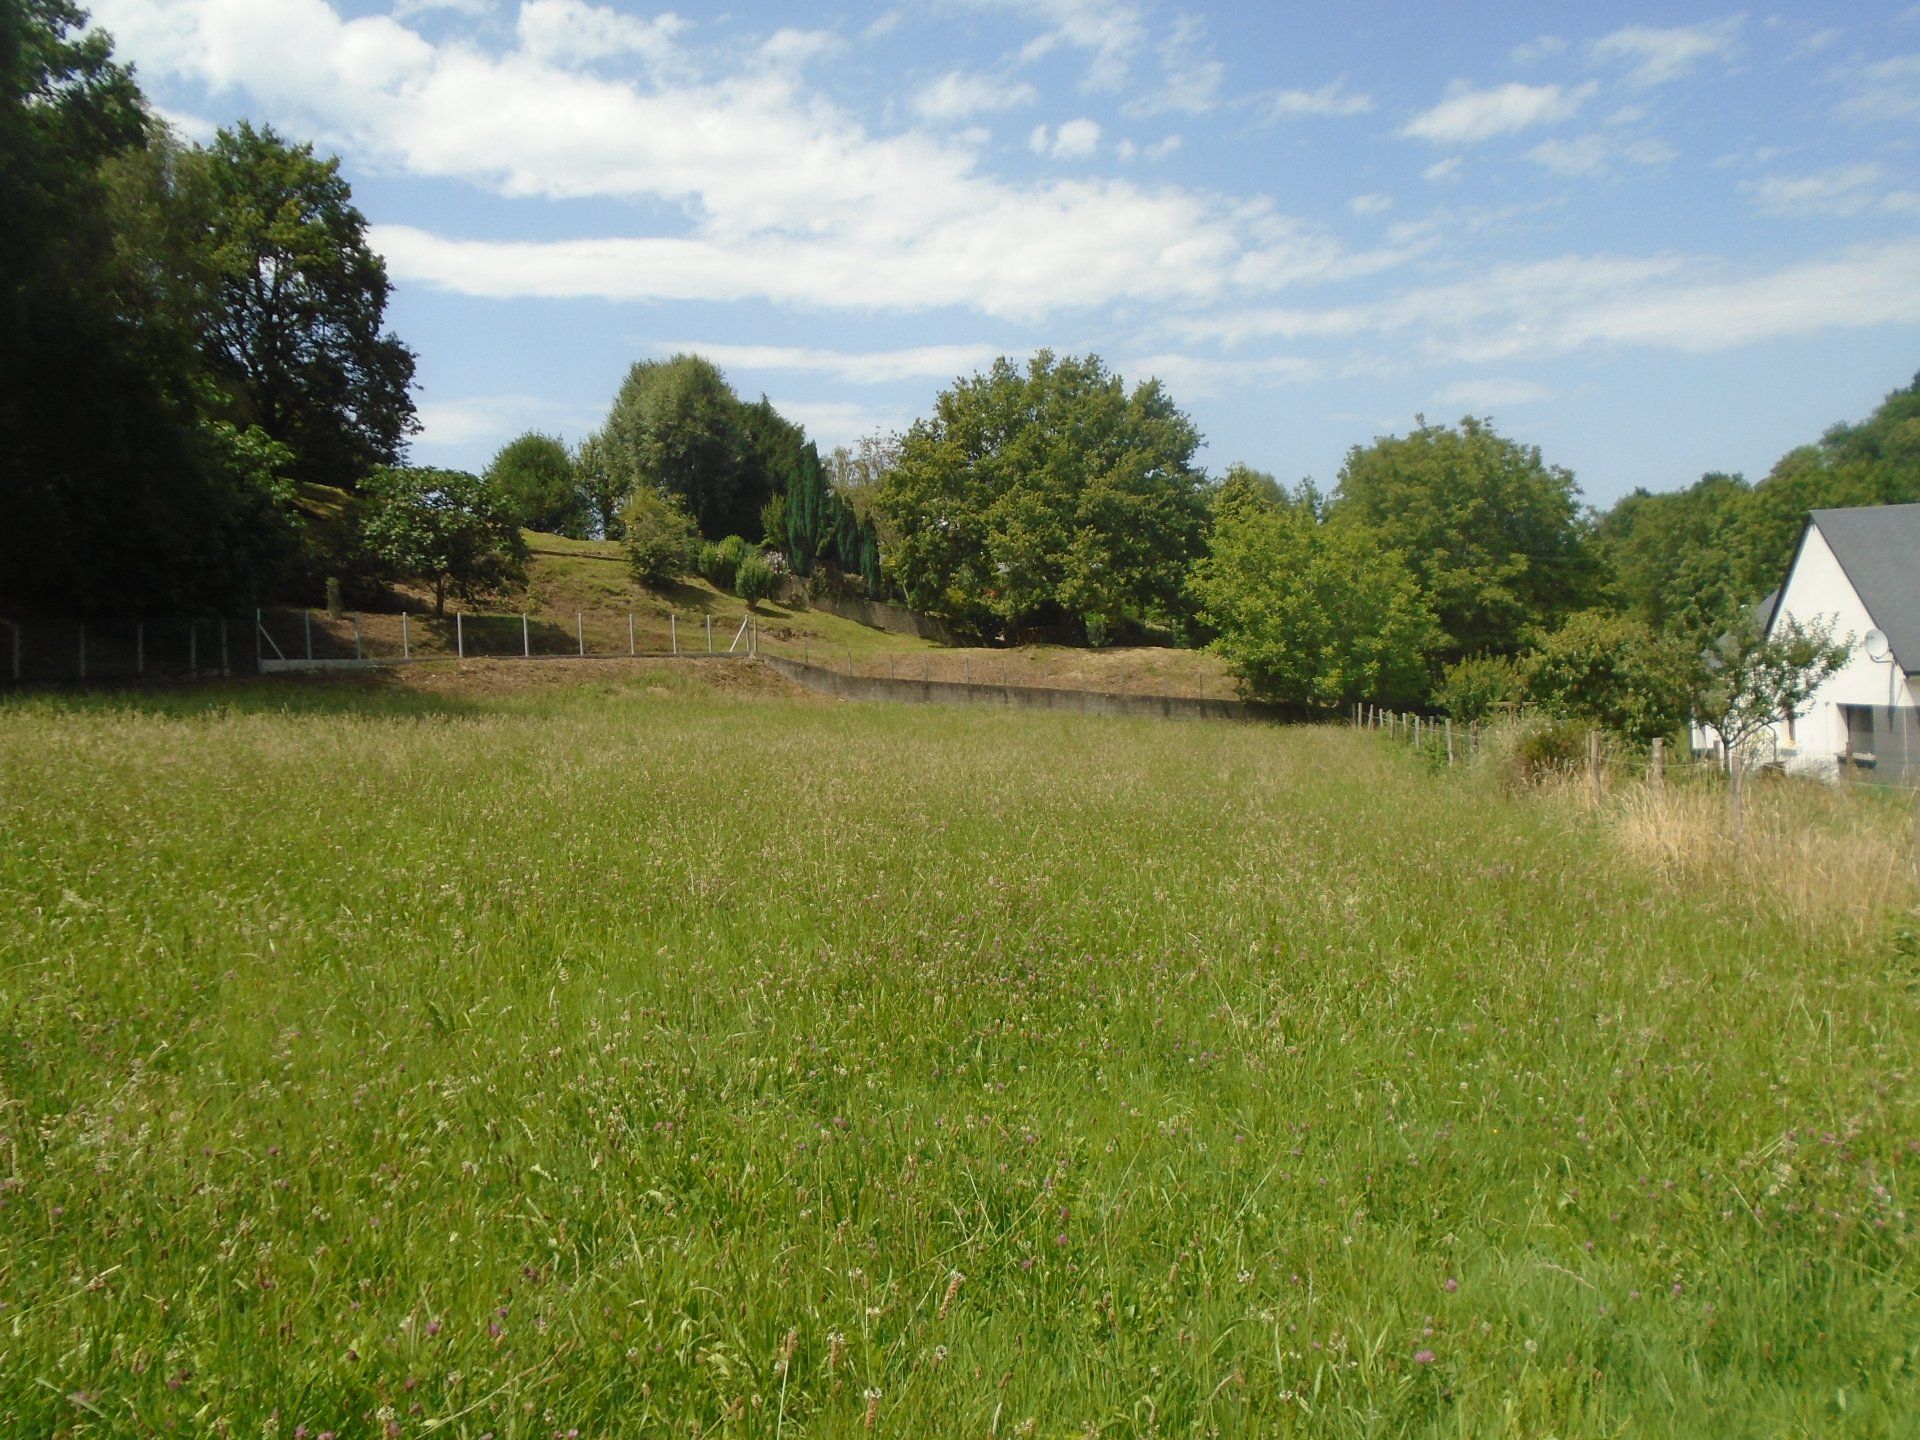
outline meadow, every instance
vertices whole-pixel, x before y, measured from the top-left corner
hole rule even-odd
[[[488,692],[301,682],[0,701],[0,1431],[10,1436],[1088,1436],[1780,1436],[1913,1434],[1920,1423],[1920,1311],[1909,1188],[1920,1162],[1920,956],[1910,891],[1872,912],[1806,905],[1769,887],[1769,867],[1695,864],[1599,810],[1498,786],[1359,732],[831,704],[711,683],[719,669],[623,663],[586,684]]]

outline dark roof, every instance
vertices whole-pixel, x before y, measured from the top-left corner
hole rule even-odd
[[[1920,503],[1813,510],[1808,523],[1818,527],[1874,623],[1887,636],[1894,658],[1908,674],[1920,673]]]
[[[1770,629],[1782,590],[1778,587],[1753,605],[1752,609],[1754,621],[1760,633],[1764,636]]]

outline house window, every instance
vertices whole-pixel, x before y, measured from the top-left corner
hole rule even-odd
[[[1847,729],[1847,753],[1852,760],[1872,763],[1875,756],[1875,731],[1873,707],[1856,705],[1840,705],[1840,710]]]

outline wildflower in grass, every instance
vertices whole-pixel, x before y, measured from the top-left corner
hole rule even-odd
[[[1454,1293],[1458,1291],[1459,1287],[1459,1283],[1456,1278],[1450,1277],[1445,1280],[1442,1288],[1448,1293]]]
[[[868,1431],[872,1431],[876,1425],[882,1392],[877,1388],[869,1388],[863,1392],[866,1405],[863,1428]]]
[[[966,1279],[957,1269],[951,1275],[944,1295],[937,1310],[937,1319],[945,1319]]]
[[[1430,1365],[1434,1363],[1436,1359],[1435,1351],[1423,1348],[1415,1352],[1413,1357],[1415,1364]]]
[[[827,1371],[830,1376],[835,1372],[844,1353],[846,1341],[843,1332],[835,1331],[829,1334],[829,1349],[827,1363]]]

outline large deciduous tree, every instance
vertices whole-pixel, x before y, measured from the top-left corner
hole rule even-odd
[[[258,431],[218,418],[219,395],[202,378],[196,343],[206,304],[200,214],[181,157],[101,31],[83,31],[85,13],[65,0],[17,0],[0,6],[0,513],[0,606],[19,614],[150,611],[245,601],[277,582],[297,538],[281,476],[290,457]]]
[[[563,442],[556,437],[529,431],[506,443],[492,458],[484,477],[519,525],[530,530],[586,539],[591,523],[588,501],[577,483],[575,462]]]
[[[360,537],[366,550],[391,578],[421,581],[433,590],[436,614],[442,614],[449,595],[468,601],[523,577],[528,549],[504,500],[484,480],[468,472],[418,467],[390,467],[375,471],[363,484],[359,508]]]
[[[1378,544],[1402,554],[1421,584],[1445,635],[1441,658],[1515,653],[1533,628],[1552,628],[1586,601],[1595,579],[1577,487],[1570,471],[1545,464],[1538,449],[1501,437],[1487,421],[1467,417],[1456,427],[1422,424],[1405,437],[1389,436],[1348,453],[1329,513],[1336,523],[1360,523],[1378,536]]]
[[[712,537],[758,529],[759,510],[766,496],[750,497],[743,481],[750,446],[738,399],[719,370],[702,356],[681,354],[667,360],[636,362],[621,386],[602,432],[610,470],[629,493],[645,485],[681,498],[703,534]]]
[[[1323,708],[1364,700],[1406,704],[1424,695],[1428,681],[1427,655],[1439,640],[1439,629],[1415,578],[1398,554],[1381,549],[1377,537],[1359,526],[1330,524],[1318,518],[1309,497],[1290,497],[1278,504],[1255,472],[1244,472],[1222,487],[1208,554],[1196,565],[1191,583],[1202,623],[1218,633],[1210,648],[1223,655],[1248,692],[1259,699]]]
[[[410,392],[415,357],[382,323],[390,289],[383,260],[366,244],[365,223],[334,158],[319,159],[310,145],[290,145],[273,131],[241,122],[193,157],[206,182],[208,252],[217,292],[206,335],[207,362],[231,390],[240,422],[256,423],[293,453],[296,478],[351,488],[375,468],[397,463],[416,424]]]
[[[1061,358],[1042,350],[1021,370],[1005,359],[939,394],[932,417],[915,423],[903,440],[897,462],[878,486],[873,505],[899,536],[890,556],[892,574],[916,607],[983,630],[1013,630],[1072,622],[1097,643],[1128,619],[1169,619],[1185,612],[1185,571],[1203,547],[1206,510],[1201,477],[1192,464],[1199,434],[1154,379],[1129,392],[1096,356]]]

